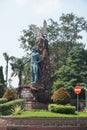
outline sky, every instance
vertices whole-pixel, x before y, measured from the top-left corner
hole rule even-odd
[[[24,51],[20,46],[21,42],[17,39],[19,39],[23,29],[28,29],[28,25],[34,24],[40,27],[44,24],[43,23],[44,18],[47,22],[51,17],[54,21],[58,21],[59,17],[64,13],[66,14],[69,13],[73,13],[79,17],[84,17],[84,18],[87,22],[87,0],[0,0],[0,66],[3,66],[3,71],[5,74],[5,66],[6,64],[4,59],[3,54],[5,51],[9,56],[22,57],[24,54],[25,56]],[[12,79],[12,85],[15,87],[17,87],[18,81],[17,77],[13,78]],[[83,40],[85,43],[87,40],[87,38],[86,33],[84,33]],[[11,74],[11,69],[9,69],[9,79]]]

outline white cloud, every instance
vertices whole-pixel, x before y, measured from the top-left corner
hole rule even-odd
[[[60,0],[45,0],[47,1],[44,0],[42,1],[39,2],[39,4],[38,2],[36,6],[34,5],[38,14],[50,14],[54,13],[54,12],[59,10],[61,7],[61,5]]]
[[[30,10],[33,10],[32,14],[33,13],[37,13],[39,15],[45,15],[52,14],[56,11],[60,10],[61,6],[61,1],[59,0],[15,0],[18,5],[23,7],[24,6],[29,6]]]
[[[29,0],[16,0],[16,2],[19,6],[23,6],[27,4]]]

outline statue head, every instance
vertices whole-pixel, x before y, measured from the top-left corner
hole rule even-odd
[[[32,52],[37,52],[37,50],[35,46],[32,48]]]

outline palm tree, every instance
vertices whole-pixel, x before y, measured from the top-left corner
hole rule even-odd
[[[19,81],[18,86],[20,87],[22,84],[22,73],[24,69],[24,67],[23,58],[19,58],[13,57],[12,61],[11,59],[12,62],[10,63],[12,71],[13,71],[11,76],[18,76]]]
[[[8,67],[9,61],[11,57],[9,57],[9,56],[6,52],[4,53],[3,54],[4,58],[6,62],[5,74],[6,76],[6,86],[7,88],[8,78]]]

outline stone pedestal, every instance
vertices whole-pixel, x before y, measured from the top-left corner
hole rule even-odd
[[[26,101],[25,106],[26,111],[27,110],[32,109],[47,109],[48,108],[48,104],[40,103],[41,102],[30,101]]]
[[[37,85],[31,84],[23,86],[22,86],[17,89],[17,98],[19,98],[26,99],[25,108],[26,109],[47,109],[47,105],[50,101],[50,96],[49,91],[39,86],[38,88]]]

